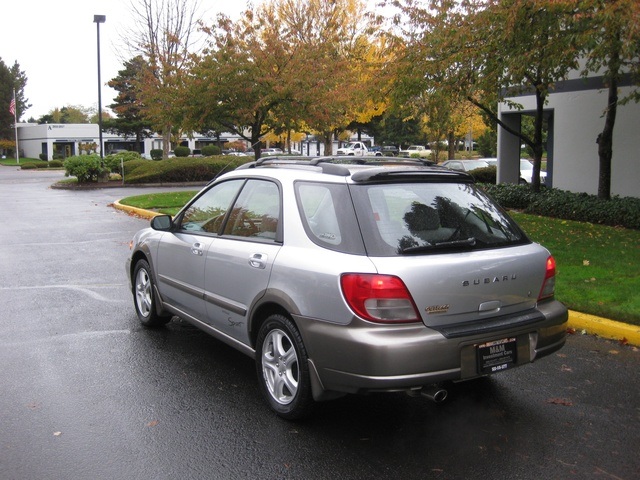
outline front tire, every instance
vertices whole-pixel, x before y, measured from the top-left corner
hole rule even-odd
[[[162,314],[158,314],[156,306],[156,301],[154,293],[154,285],[150,267],[146,260],[139,260],[135,266],[133,274],[134,286],[133,284],[134,304],[137,315],[141,323],[147,327],[156,327],[164,325],[170,321],[172,315]]]
[[[309,414],[313,408],[314,402],[312,398],[307,354],[300,334],[296,327],[290,319],[282,315],[275,314],[268,317],[262,325],[258,334],[256,348],[256,368],[261,392],[271,408],[280,416],[289,420],[301,419]]]

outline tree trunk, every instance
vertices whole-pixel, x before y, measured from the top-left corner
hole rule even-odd
[[[605,119],[605,124],[603,130],[597,137],[599,161],[598,194],[598,198],[602,199],[609,200],[611,196],[611,179],[613,146],[613,133],[616,117],[618,96],[617,93],[617,80],[614,75],[609,84],[608,104]]]
[[[618,79],[620,68],[620,31],[613,32],[612,49],[609,59],[608,69],[609,79],[608,94],[608,100],[603,131],[598,136],[596,141],[598,145],[599,165],[598,190],[598,198],[608,200],[611,198],[611,179],[613,147],[613,134],[617,112],[618,94]]]
[[[539,193],[541,188],[540,176],[542,157],[544,150],[542,142],[542,135],[544,107],[546,97],[538,87],[539,83],[536,83],[535,95],[536,99],[536,114],[534,122],[534,134],[532,150],[533,150],[533,168],[531,182],[531,188],[534,193]]]
[[[448,159],[451,160],[455,159],[456,146],[455,143],[455,136],[454,132],[449,132],[448,137]]]
[[[333,155],[333,132],[331,131],[327,131],[322,134],[323,139],[324,143],[324,155],[326,156]]]
[[[169,157],[169,152],[171,149],[171,126],[169,125],[165,125],[163,129],[162,135],[163,139],[163,158],[165,159]]]

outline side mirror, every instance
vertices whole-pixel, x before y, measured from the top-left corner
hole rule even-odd
[[[170,231],[173,226],[172,219],[170,215],[159,215],[154,217],[151,221],[150,225],[152,229],[160,231]]]

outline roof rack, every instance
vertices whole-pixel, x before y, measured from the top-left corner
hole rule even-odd
[[[429,160],[410,158],[403,159],[384,157],[325,156],[317,157],[267,156],[240,166],[236,169],[258,168],[263,167],[310,168],[317,169],[326,174],[346,177],[350,176],[356,182],[379,181],[396,181],[402,179],[414,179],[418,176],[428,176],[439,181],[446,180],[469,182],[473,182],[472,177],[466,173],[453,171],[436,165]],[[348,168],[350,166],[369,166],[378,168],[365,169],[355,172]],[[384,167],[408,167],[405,169],[395,169],[391,171]],[[431,167],[426,170],[420,167]]]

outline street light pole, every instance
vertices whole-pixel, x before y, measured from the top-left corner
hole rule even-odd
[[[100,24],[106,21],[106,15],[94,15],[94,22],[97,26],[97,54],[98,76],[98,112],[99,134],[99,145],[101,162],[101,166],[103,166],[103,141],[102,118],[101,84],[100,53]]]

